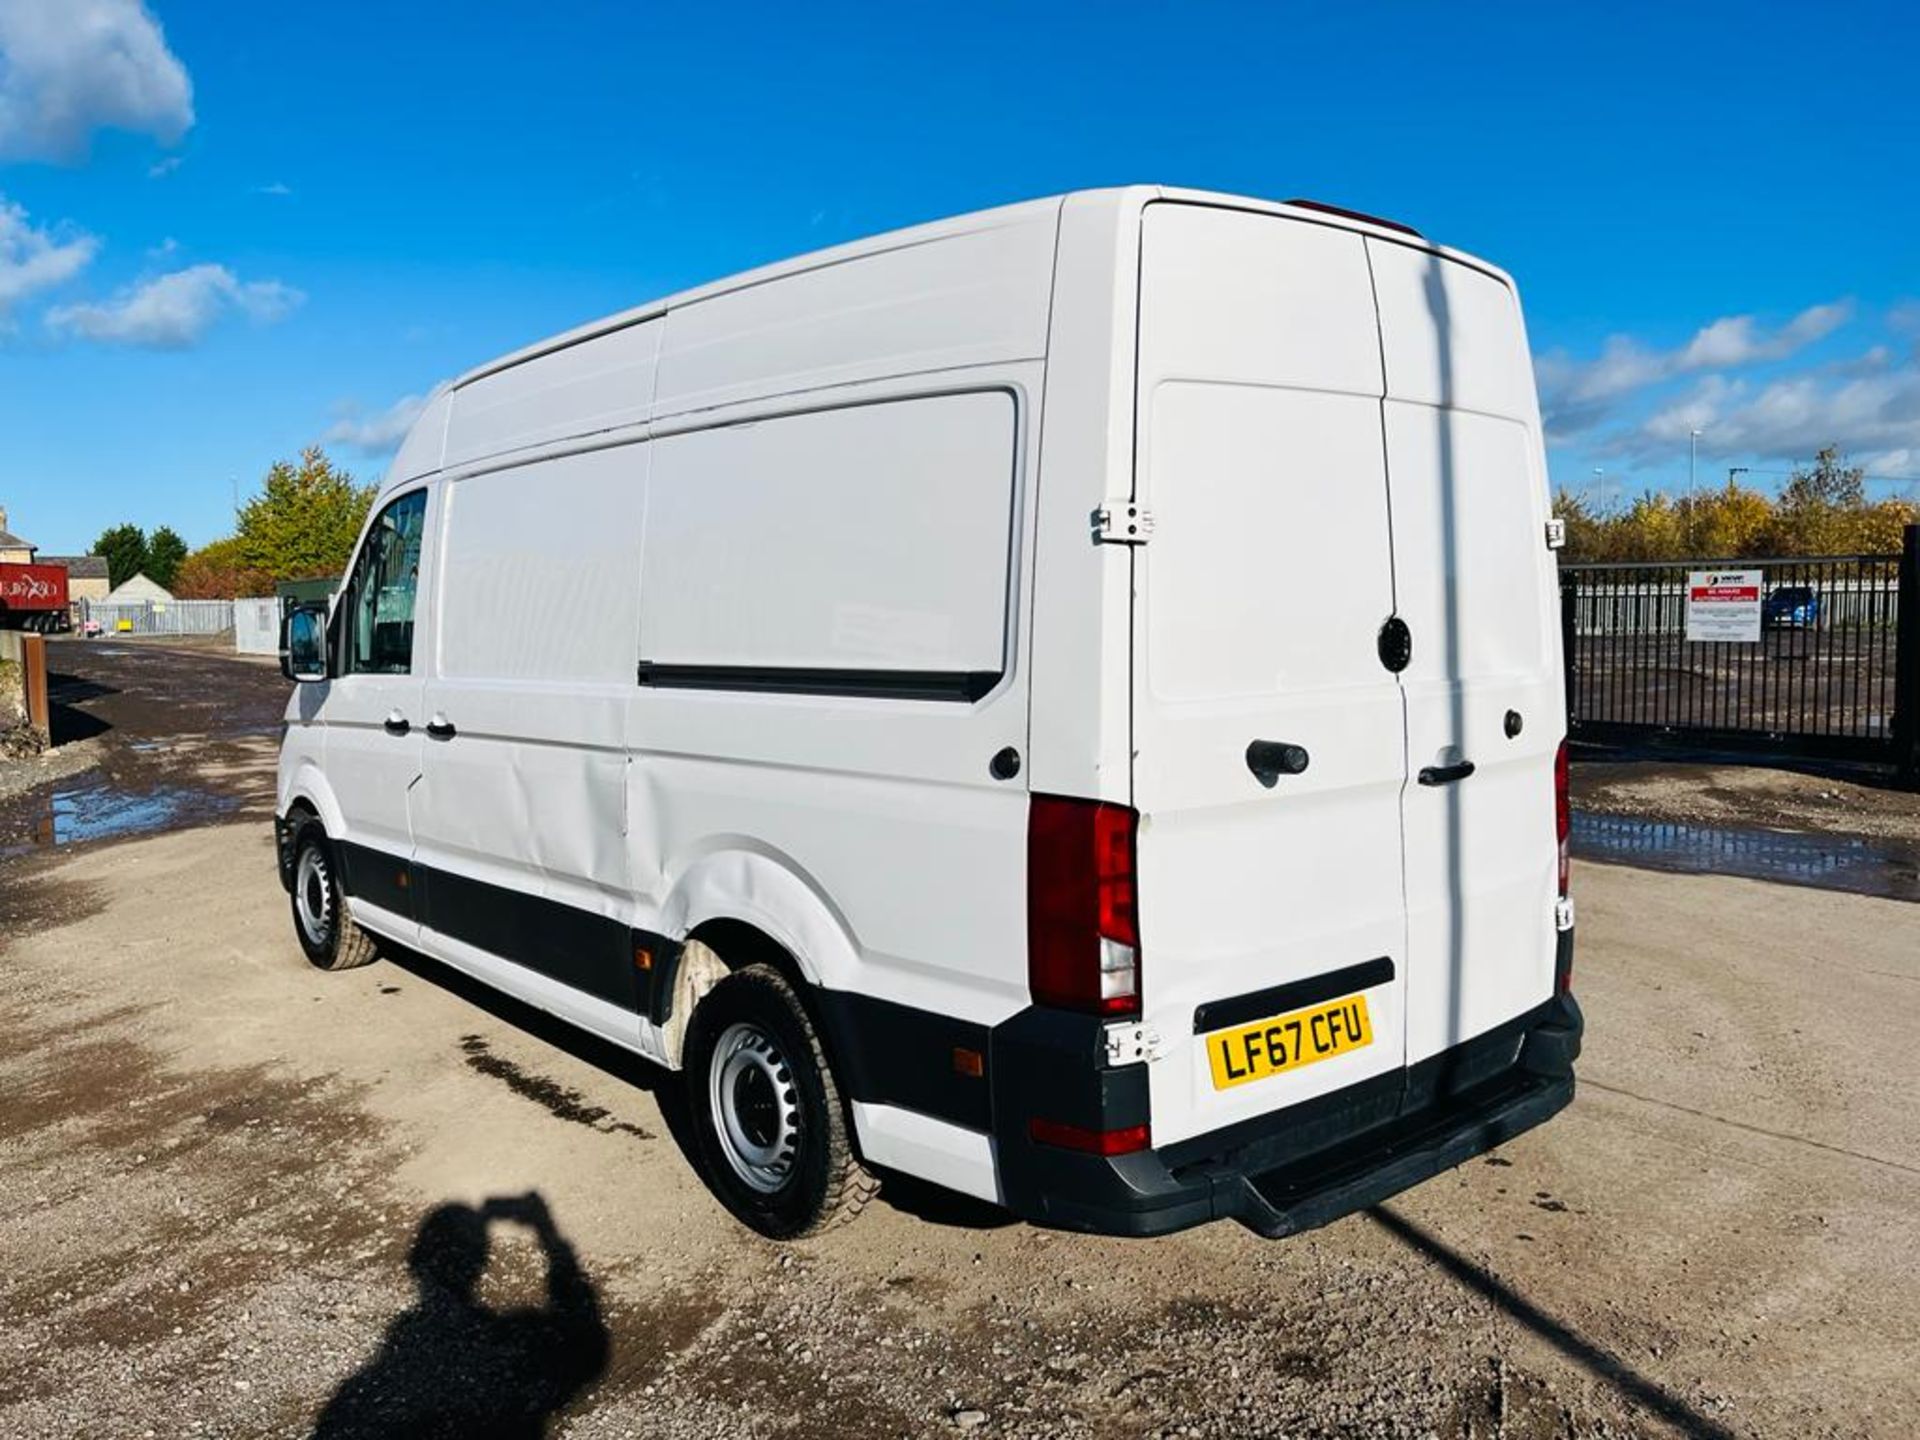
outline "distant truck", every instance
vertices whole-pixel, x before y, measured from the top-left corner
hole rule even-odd
[[[29,631],[39,633],[65,633],[72,629],[67,569],[61,565],[0,563],[0,630]]]

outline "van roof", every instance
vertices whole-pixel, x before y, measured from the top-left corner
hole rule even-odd
[[[477,366],[455,379],[447,388],[456,390],[484,377],[548,353],[654,318],[672,309],[788,276],[954,236],[1018,224],[1070,202],[1107,203],[1119,211],[1138,211],[1157,199],[1205,204],[1291,216],[1309,222],[1351,230],[1456,260],[1482,270],[1511,288],[1511,280],[1504,272],[1473,256],[1432,243],[1404,225],[1313,202],[1279,202],[1219,192],[1151,185],[1137,185],[1066,193],[973,212],[863,238],[736,273],[573,328]]]

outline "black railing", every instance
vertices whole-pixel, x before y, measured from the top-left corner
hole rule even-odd
[[[1563,642],[1566,652],[1570,736],[1574,739],[1613,744],[1668,740],[1709,747],[1761,749],[1800,755],[1887,761],[1911,772],[1920,767],[1920,744],[1914,733],[1920,696],[1920,527],[1910,527],[1902,554],[1662,563],[1564,564],[1560,567]],[[1717,570],[1760,572],[1759,625],[1746,639],[1688,639],[1689,576]]]

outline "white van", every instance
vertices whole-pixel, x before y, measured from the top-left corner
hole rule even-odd
[[[806,1234],[856,1211],[888,1171],[919,1177],[1054,1226],[1148,1235],[1227,1216],[1282,1236],[1374,1202],[1539,1123],[1570,1101],[1582,1022],[1571,995],[1562,657],[1540,426],[1520,308],[1505,274],[1390,223],[1316,206],[1144,187],[1041,200],[892,234],[745,274],[571,332],[481,368],[437,392],[392,465],[339,596],[288,621],[292,699],[277,788],[281,862],[302,947],[324,969],[361,963],[379,939],[424,953],[685,1075],[708,1183],[743,1222],[774,1237]]]

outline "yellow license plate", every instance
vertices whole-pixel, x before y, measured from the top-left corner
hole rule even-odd
[[[1280,1074],[1369,1045],[1373,1040],[1365,995],[1352,995],[1230,1029],[1213,1032],[1206,1039],[1214,1087],[1219,1090]]]

